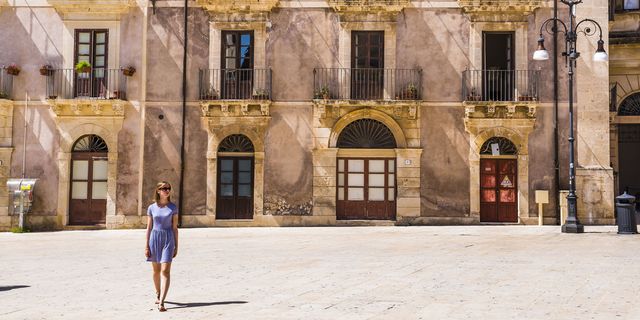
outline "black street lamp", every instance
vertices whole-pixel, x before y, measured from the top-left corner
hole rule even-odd
[[[579,221],[577,215],[577,200],[575,182],[574,139],[573,100],[573,93],[574,69],[576,61],[580,54],[576,49],[577,34],[581,33],[586,36],[593,36],[596,32],[596,27],[599,34],[598,46],[593,58],[594,61],[608,61],[608,57],[603,46],[604,42],[602,39],[602,29],[598,23],[591,19],[584,19],[576,23],[574,18],[575,6],[583,2],[583,0],[559,0],[569,7],[569,23],[568,25],[556,17],[545,20],[540,29],[540,37],[538,41],[538,47],[533,56],[533,60],[549,60],[549,54],[544,47],[543,30],[552,35],[556,32],[562,32],[565,36],[565,50],[562,54],[565,58],[568,65],[569,115],[569,189],[569,193],[567,197],[568,213],[565,224],[562,225],[562,233],[583,233],[584,227]],[[558,31],[558,25],[564,28]],[[583,28],[579,27],[584,24]]]

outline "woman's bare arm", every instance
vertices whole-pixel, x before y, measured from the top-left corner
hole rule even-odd
[[[177,255],[178,247],[178,214],[174,214],[172,220],[172,225],[175,242],[174,257]]]

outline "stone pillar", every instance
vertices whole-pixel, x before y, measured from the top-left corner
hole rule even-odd
[[[255,176],[254,183],[254,216],[263,216],[264,199],[264,162],[265,152],[254,152],[254,172]]]
[[[215,219],[216,201],[217,193],[217,152],[213,151],[209,151],[207,154],[207,166],[206,189],[206,215],[211,217],[211,218]]]
[[[609,88],[608,62],[593,62],[593,55],[597,49],[598,29],[593,36],[578,35],[577,47],[582,56],[577,60],[576,77],[576,98],[574,102],[574,107],[577,114],[577,123],[575,134],[577,149],[576,184],[578,200],[578,217],[581,223],[588,224],[605,224],[614,223],[614,216],[613,171],[610,165],[609,116],[608,106]],[[608,2],[604,0],[595,0],[577,5],[577,21],[587,18],[597,21],[602,28],[606,51],[608,43]]]
[[[335,222],[336,212],[336,182],[337,168],[336,168],[338,148],[328,148],[326,149],[317,149],[313,150],[313,209],[312,214],[315,216],[331,216]]]
[[[400,222],[404,219],[409,218],[414,218],[419,217],[421,212],[420,199],[420,161],[422,149],[396,149],[397,186],[396,211],[397,221]]]
[[[7,179],[10,178],[11,156],[13,151],[12,142],[13,116],[13,102],[8,100],[0,100],[0,231],[11,229],[11,218],[9,215],[9,206],[8,191],[6,185]]]

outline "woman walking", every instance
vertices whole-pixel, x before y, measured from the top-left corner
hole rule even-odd
[[[149,206],[147,211],[148,217],[146,237],[146,244],[145,255],[148,261],[152,262],[153,270],[153,280],[157,298],[156,303],[160,312],[166,311],[164,303],[170,284],[170,274],[172,258],[176,257],[178,249],[178,214],[176,205],[170,201],[171,185],[165,181],[161,181],[156,186],[154,198],[155,202]]]

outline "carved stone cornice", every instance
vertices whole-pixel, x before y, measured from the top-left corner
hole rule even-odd
[[[73,99],[49,99],[47,102],[56,117],[117,117],[124,118],[124,107],[127,102],[123,100],[119,100],[115,99],[111,100],[95,100]]]
[[[384,14],[396,14],[412,4],[410,0],[328,0],[329,6],[339,13],[361,13]]]
[[[279,0],[196,0],[196,3],[211,13],[223,13],[227,14],[255,12],[269,12],[278,5]]]
[[[527,22],[527,16],[542,5],[542,0],[456,0],[464,13],[468,15],[471,21],[478,22],[500,22],[504,21],[515,22]]]
[[[48,0],[48,3],[54,7],[60,14],[79,13],[104,14],[121,14],[126,12],[132,7],[136,5],[136,0]]]
[[[465,119],[535,119],[538,102],[522,102],[500,103],[493,102],[481,103],[472,103],[464,102],[465,112]]]
[[[383,112],[397,120],[402,119],[415,120],[418,116],[420,101],[411,101],[407,100],[395,101],[372,101],[350,100],[332,100],[314,99],[313,102],[314,118],[319,119],[337,119],[354,109],[361,108],[372,108]]]
[[[255,101],[251,100],[217,100],[213,101],[202,101],[201,103],[202,117],[265,117],[270,115],[270,107],[272,102],[269,100],[259,100]]]

